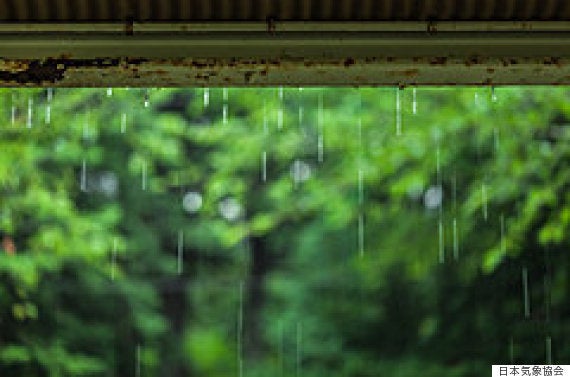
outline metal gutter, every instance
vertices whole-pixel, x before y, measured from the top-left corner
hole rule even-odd
[[[142,22],[108,23],[0,23],[0,86],[127,86],[136,87],[170,86],[385,85],[441,85],[570,84],[570,21],[544,21],[522,22],[515,21],[417,22],[277,22],[262,22],[146,23]]]

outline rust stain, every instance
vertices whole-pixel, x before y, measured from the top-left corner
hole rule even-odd
[[[546,57],[545,59],[544,57],[543,64],[546,65],[555,65],[559,67],[561,67],[562,64],[561,63],[560,58],[556,57]]]
[[[4,82],[18,84],[28,84],[39,85],[49,83],[54,83],[63,80],[66,71],[70,68],[97,68],[102,69],[112,67],[119,66],[121,60],[117,59],[48,59],[44,60],[35,60],[25,61],[7,65],[14,67],[18,67],[18,69],[0,69],[0,82]]]
[[[448,58],[444,56],[442,57],[435,57],[430,59],[429,64],[432,65],[445,65],[447,62]]]
[[[442,56],[410,57],[402,60],[391,57],[381,57],[329,59],[265,58],[261,59],[241,58],[216,59],[212,58],[145,59],[127,58],[73,59],[69,53],[52,58],[41,60],[0,60],[0,86],[91,86],[115,84],[136,86],[153,85],[194,85],[211,83],[215,85],[292,85],[310,82],[353,85],[397,85],[402,87],[419,81],[419,85],[429,85],[428,78],[439,76],[442,68],[464,72],[468,78],[459,79],[460,83],[469,83],[483,85],[505,84],[504,79],[499,73],[508,72],[503,67],[526,63],[520,68],[534,76],[534,72],[543,72],[541,81],[548,80],[548,75],[559,67],[565,67],[567,60],[556,57],[530,58],[490,58],[478,56],[471,56],[465,59]],[[92,78],[94,73],[100,79],[97,84],[82,82],[85,71]],[[340,78],[344,68],[359,67],[350,70],[345,79]],[[454,84],[445,82],[445,78],[437,81],[438,85]],[[549,80],[553,83],[558,79],[567,80],[558,75]],[[269,74],[272,67],[278,74],[274,77]],[[472,65],[477,70],[469,70]]]
[[[388,73],[390,76],[397,77],[403,76],[408,78],[415,77],[419,74],[419,69],[407,69],[405,70],[399,70],[389,71]]]
[[[353,58],[349,57],[350,58],[346,58],[343,63],[344,67],[347,68],[355,64],[355,60]]]

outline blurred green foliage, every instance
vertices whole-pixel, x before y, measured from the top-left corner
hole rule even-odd
[[[553,363],[570,364],[569,313],[570,136],[568,89],[559,87],[497,88],[494,97],[488,88],[456,88],[400,90],[401,114],[396,114],[396,88],[286,88],[281,100],[278,89],[151,89],[149,106],[144,105],[145,89],[114,89],[112,94],[100,89],[56,89],[50,101],[43,89],[0,90],[0,376],[249,376],[371,376],[487,376],[491,363],[547,363],[546,343],[551,342]],[[524,269],[528,272],[528,316],[525,315]],[[395,134],[398,115],[402,120],[402,135]],[[413,112],[413,97],[417,96],[417,113]]]

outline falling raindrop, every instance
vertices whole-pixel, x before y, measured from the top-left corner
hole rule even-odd
[[[500,218],[500,224],[501,250],[502,254],[505,255],[506,253],[506,248],[505,229],[505,222],[504,215],[505,214],[501,213]]]
[[[319,163],[322,163],[324,159],[324,120],[323,97],[323,91],[319,92],[318,100],[317,129],[318,134],[317,141],[317,155],[318,153],[317,159]]]
[[[136,372],[136,377],[141,377],[141,345],[139,344],[137,344],[136,349],[136,367],[135,374]]]
[[[113,94],[113,88],[107,88],[107,92],[106,93],[108,97],[111,97]]]
[[[143,191],[145,191],[147,187],[147,164],[146,162],[142,162],[141,173],[141,187]]]
[[[277,111],[277,127],[280,131],[283,127],[283,100],[283,87],[279,87],[278,91],[279,101],[279,107]]]
[[[362,152],[363,154],[362,131],[362,121],[359,116],[358,123],[358,138],[360,157],[358,163],[358,199],[359,205],[363,205],[364,198],[363,175],[363,170],[362,166],[363,162]]]
[[[284,376],[285,365],[284,348],[284,337],[285,339],[284,333],[284,329],[283,322],[281,319],[278,324],[278,331],[279,335],[278,346],[278,354],[280,370],[280,377]]]
[[[552,294],[551,288],[552,284],[551,269],[551,263],[549,255],[549,250],[550,249],[546,248],[544,253],[545,261],[545,272],[543,277],[544,297],[544,301],[545,323],[549,324],[551,316]]]
[[[514,352],[515,354],[514,345],[514,338],[511,336],[509,340],[509,355],[510,363],[513,364],[514,362]]]
[[[33,109],[33,99],[34,98],[30,97],[28,99],[27,117],[26,124],[27,128],[32,128]]]
[[[88,140],[90,136],[89,122],[88,121],[87,117],[86,117],[83,124],[83,138],[84,140]]]
[[[203,203],[203,199],[201,194],[197,192],[189,192],[184,195],[182,205],[185,211],[189,213],[194,213],[198,212],[201,208]]]
[[[85,157],[82,161],[82,165],[80,183],[80,188],[82,192],[87,192],[87,169],[86,160]]]
[[[46,124],[50,124],[51,122],[51,104],[53,96],[53,89],[48,87],[46,96],[47,102],[45,117],[45,122]]]
[[[147,108],[149,107],[150,103],[150,93],[149,89],[147,89],[145,90],[144,99],[144,107]]]
[[[487,192],[486,184],[482,183],[481,186],[482,210],[484,220],[487,221],[488,217],[488,211]]]
[[[210,94],[209,88],[204,88],[203,93],[203,104],[204,108],[207,108],[209,106],[209,102]]]
[[[439,263],[444,263],[445,254],[444,245],[444,232],[442,215],[442,211],[440,211],[438,225],[439,245]]]
[[[122,113],[121,116],[121,124],[120,130],[123,135],[126,131],[127,123],[127,115],[126,113]]]
[[[111,279],[114,280],[115,279],[116,269],[117,249],[118,248],[117,243],[117,238],[114,238],[113,240],[112,253],[112,258],[111,275]]]
[[[263,100],[263,131],[265,136],[267,136],[268,132],[268,124],[267,109],[267,105],[265,97]]]
[[[456,211],[457,209],[457,175],[456,171],[454,171],[452,179],[452,192],[453,210]]]
[[[436,177],[438,185],[442,186],[441,185],[442,178],[441,175],[441,170],[440,153],[440,149],[439,144],[436,149]]]
[[[455,260],[458,260],[459,254],[459,241],[458,237],[457,220],[455,217],[453,220],[453,256]]]
[[[545,342],[546,344],[546,364],[548,365],[552,365],[552,340],[551,336],[546,336]]]
[[[359,204],[361,207],[364,203],[364,184],[363,180],[364,176],[362,168],[360,167],[358,171],[358,198]]]
[[[15,97],[14,93],[12,93],[11,98],[11,125],[14,126],[15,122],[16,114]]]
[[[183,271],[183,262],[184,242],[184,235],[183,230],[179,230],[178,235],[177,256],[177,269],[178,275],[181,275]]]
[[[495,152],[498,152],[499,150],[499,131],[497,127],[494,127],[493,132],[494,138],[494,142]]]
[[[302,324],[298,321],[296,328],[296,377],[300,377],[302,372],[302,335],[303,337],[302,330]]]
[[[412,91],[412,97],[413,95],[412,104],[412,112],[415,116],[417,113],[417,88],[414,87]]]
[[[523,295],[524,309],[524,315],[526,319],[530,319],[530,305],[529,288],[528,275],[528,271],[527,267],[523,267],[522,272]]]
[[[359,256],[362,258],[364,255],[364,216],[362,212],[363,211],[360,211],[358,219],[358,242]]]
[[[239,304],[237,316],[237,340],[236,338],[237,346],[237,353],[238,373],[239,377],[243,377],[243,335],[244,313],[244,284],[242,280],[239,285]]]
[[[496,91],[495,93],[495,88],[493,85],[491,88],[491,98],[492,102],[496,102],[497,100]]]
[[[227,125],[228,121],[228,90],[227,88],[223,88],[223,124],[226,125]]]
[[[444,264],[445,258],[444,231],[443,220],[443,195],[441,167],[440,153],[440,149],[439,144],[436,149],[436,171],[437,187],[438,191],[433,192],[432,204],[432,208],[436,208],[433,205],[437,203],[437,207],[439,210],[438,226],[439,250],[439,262]]]
[[[359,115],[358,124],[357,122],[358,128],[357,127],[358,132],[358,140],[359,152],[363,153],[362,152],[362,120]]]
[[[265,151],[262,152],[261,171],[261,176],[262,182],[266,182],[267,178],[267,152]]]
[[[303,99],[302,95],[303,89],[302,87],[299,87],[299,97],[298,116],[298,122],[299,128],[302,128],[303,124],[304,114],[304,106]]]
[[[400,89],[396,87],[396,133],[399,137],[402,133],[402,119],[401,108]]]

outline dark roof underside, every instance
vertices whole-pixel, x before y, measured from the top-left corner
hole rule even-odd
[[[270,19],[285,21],[359,21],[424,21],[428,20],[453,21],[469,20],[473,21],[544,20],[562,21],[570,19],[570,1],[563,0],[314,0],[0,0],[0,22],[34,22],[121,21],[126,20],[145,21],[263,21]]]

